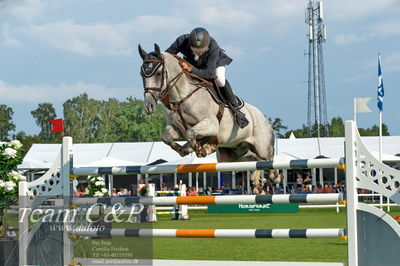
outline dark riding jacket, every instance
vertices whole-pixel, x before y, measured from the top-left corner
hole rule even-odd
[[[190,63],[193,67],[191,72],[196,75],[202,78],[207,79],[212,79],[215,75],[215,71],[217,67],[222,66],[229,65],[233,60],[225,54],[223,49],[219,47],[216,41],[210,36],[210,41],[209,50],[205,52],[199,57],[198,61],[195,61],[195,56],[190,47],[189,40],[190,34],[185,34],[178,37],[175,42],[171,44],[171,46],[165,51],[174,54],[181,53],[184,55],[184,59]]]

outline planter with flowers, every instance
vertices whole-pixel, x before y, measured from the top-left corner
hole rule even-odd
[[[88,186],[86,189],[86,195],[90,196],[91,197],[108,197],[109,195],[108,191],[105,186],[104,178],[100,176],[96,175],[97,176],[88,176],[87,181],[88,179]],[[107,229],[111,229],[111,223],[107,222],[106,223],[104,219],[99,219],[94,222],[93,222],[92,226],[97,227],[102,227]],[[100,206],[99,211],[100,218],[104,216],[104,208]],[[111,238],[110,236],[99,236],[92,238],[100,239]]]
[[[88,186],[86,189],[86,195],[93,197],[108,197],[109,195],[108,191],[105,187],[105,185],[104,178],[100,176],[96,175],[97,176],[88,176],[87,181],[88,179]]]
[[[16,252],[13,252],[17,244],[17,240],[14,240],[7,235],[8,231],[8,225],[6,217],[7,209],[12,205],[18,204],[18,183],[27,179],[17,170],[17,166],[22,163],[23,157],[23,153],[22,144],[17,140],[13,140],[9,142],[0,142],[0,265],[10,264],[8,263],[14,263],[17,258]]]

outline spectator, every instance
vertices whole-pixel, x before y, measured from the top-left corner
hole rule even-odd
[[[163,184],[162,185],[160,190],[163,191],[168,191],[169,190],[166,184],[165,183]]]
[[[206,191],[206,195],[212,195],[213,190],[212,190],[211,186],[207,186]]]
[[[79,188],[78,192],[78,196],[85,196],[86,194],[86,190],[84,186],[82,184]]]
[[[118,192],[117,191],[117,196],[123,196],[127,195],[123,188],[120,188]]]
[[[309,172],[307,172],[306,176],[303,182],[303,184],[307,187],[309,191],[312,191],[312,183],[311,185],[312,180],[311,173]]]
[[[267,195],[268,194],[274,194],[274,187],[271,180],[268,177],[267,179],[266,177],[265,182],[263,185],[264,189]]]
[[[198,193],[195,187],[194,186],[192,187],[188,190],[187,196],[198,196]]]
[[[203,187],[199,187],[198,192],[199,195],[204,195],[205,194],[204,191]]]
[[[325,193],[333,193],[334,191],[330,183],[328,183],[325,189]]]
[[[318,185],[317,187],[317,191],[315,192],[320,193],[324,193],[324,190],[321,185]]]
[[[302,174],[297,174],[296,185],[297,183],[297,188],[301,188],[301,187],[303,183],[303,179],[301,175]]]
[[[117,196],[117,190],[118,189],[114,188],[112,190],[111,196],[113,197]]]
[[[228,195],[230,190],[229,187],[225,187],[223,184],[221,187],[221,191],[223,195]]]

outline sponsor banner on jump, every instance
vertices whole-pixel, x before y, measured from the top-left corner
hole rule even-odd
[[[299,211],[299,204],[228,204],[224,205],[208,205],[208,213],[290,213]]]

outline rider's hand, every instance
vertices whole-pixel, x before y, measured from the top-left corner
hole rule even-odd
[[[181,62],[181,64],[180,64],[183,70],[190,72],[191,72],[192,68],[192,67],[189,63],[185,62]]]

